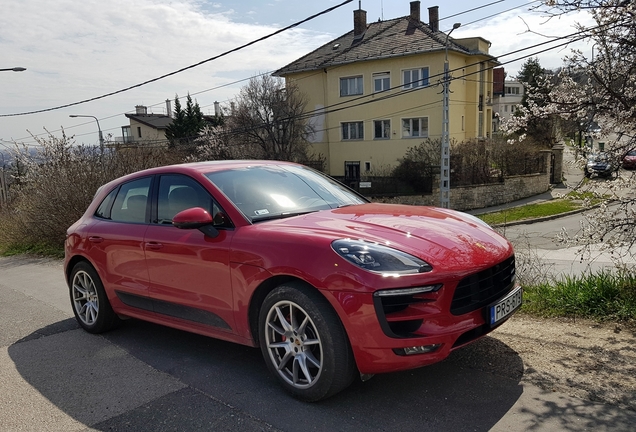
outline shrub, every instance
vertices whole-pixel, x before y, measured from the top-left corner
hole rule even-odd
[[[3,209],[0,219],[0,243],[6,247],[29,247],[33,246],[61,248],[65,238],[66,229],[82,215],[100,186],[120,176],[146,168],[180,162],[179,158],[162,148],[128,148],[115,151],[110,149],[102,154],[96,146],[75,145],[74,139],[62,133],[62,138],[58,138],[51,135],[46,139],[36,138],[38,146],[36,151],[32,152],[27,148],[17,149],[17,165],[21,168],[13,173],[14,181],[10,190],[12,198],[10,204]]]

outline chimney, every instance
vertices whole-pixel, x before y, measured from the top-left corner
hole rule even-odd
[[[360,8],[361,5],[359,4],[359,9],[354,11],[354,40],[362,37],[366,31],[367,25],[366,16],[366,12]]]
[[[142,105],[137,105],[136,107],[135,105],[137,115],[147,115],[147,107]]]
[[[420,1],[411,1],[410,4],[410,18],[415,21],[418,22],[420,21]]]
[[[221,115],[221,111],[219,102],[217,101],[215,101],[214,104],[214,113],[217,117]]]
[[[429,15],[429,25],[430,29],[434,32],[438,32],[439,30],[439,19],[438,6],[428,7]]]
[[[172,118],[172,112],[171,103],[170,99],[166,99],[166,108],[167,116],[171,118]]]

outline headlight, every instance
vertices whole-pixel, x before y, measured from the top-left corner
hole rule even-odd
[[[428,272],[432,270],[430,264],[418,258],[404,252],[389,247],[374,243],[361,240],[344,239],[332,241],[332,249],[337,253],[348,261],[368,271],[389,276],[395,276]]]

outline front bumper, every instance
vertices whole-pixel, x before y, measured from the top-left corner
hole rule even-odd
[[[408,296],[384,297],[362,292],[331,292],[332,300],[340,309],[343,322],[349,336],[359,370],[364,374],[384,373],[415,368],[435,363],[447,357],[451,351],[478,339],[506,321],[512,313],[493,325],[489,322],[489,307],[507,296],[518,287],[514,273],[514,256],[500,264],[457,281],[444,282],[442,288],[437,291]]]

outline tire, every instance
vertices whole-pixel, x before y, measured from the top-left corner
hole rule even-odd
[[[259,337],[262,354],[269,369],[278,379],[284,388],[299,400],[313,402],[330,397],[349,386],[355,377],[356,367],[349,341],[343,326],[335,311],[324,297],[314,289],[301,284],[291,284],[280,286],[271,291],[263,302],[259,316]]]
[[[114,312],[106,294],[102,283],[95,269],[88,262],[80,262],[74,266],[71,274],[69,290],[71,303],[75,317],[82,328],[90,333],[101,333],[112,329],[118,326],[120,322],[119,318]]]

